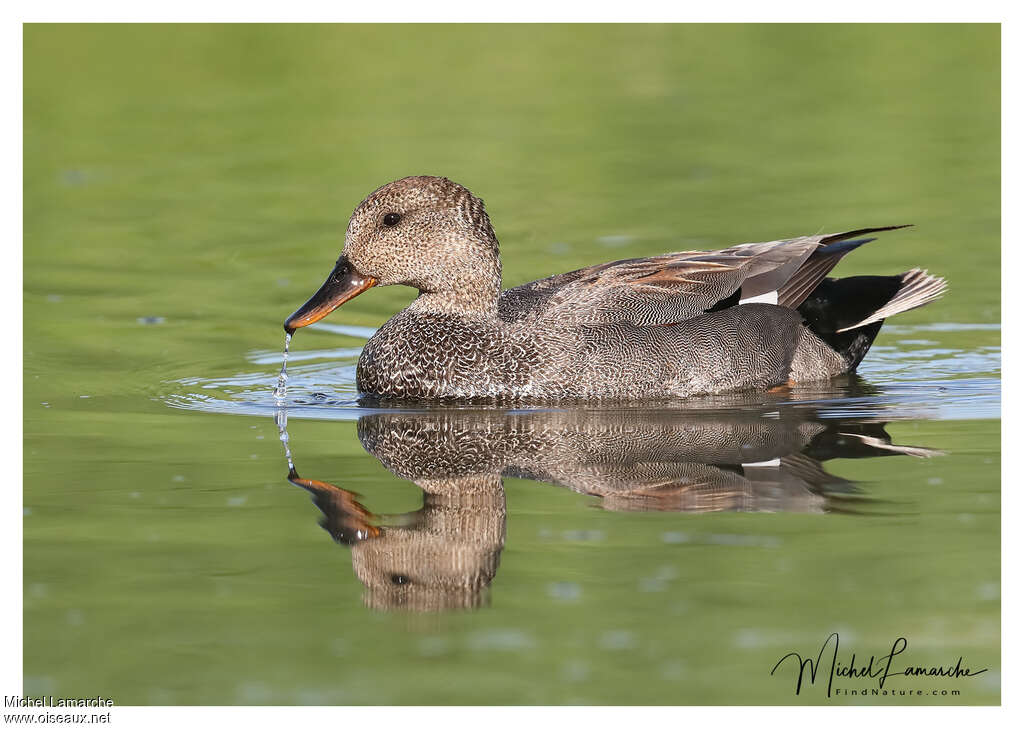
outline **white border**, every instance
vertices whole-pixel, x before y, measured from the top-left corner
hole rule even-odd
[[[670,3],[663,0],[634,0],[630,2],[600,2],[525,0],[504,4],[467,0],[435,0],[431,2],[396,0],[384,3],[296,0],[286,3],[261,0],[221,2],[181,0],[165,5],[139,3],[124,0],[83,3],[50,0],[46,2],[25,3],[16,17],[21,22],[398,22],[411,23],[472,22],[616,23],[637,22],[739,22],[762,23],[785,22],[951,22],[955,23],[1004,22],[1011,15],[1011,3],[983,0],[968,3],[939,0],[930,3],[869,0],[839,4],[808,0],[779,0],[772,2],[741,0],[725,3]]]
[[[1022,34],[1010,2],[904,3],[865,1],[832,8],[821,2],[738,2],[690,8],[659,2],[636,2],[599,5],[525,1],[504,7],[486,7],[480,2],[419,2],[395,0],[386,4],[271,3],[263,2],[211,3],[188,0],[166,8],[134,2],[56,2],[24,4],[3,26],[4,79],[8,97],[19,99],[4,116],[8,129],[4,137],[13,149],[6,156],[5,220],[11,228],[2,288],[9,320],[16,324],[6,340],[16,356],[3,356],[4,383],[21,382],[22,370],[22,167],[22,22],[142,21],[377,22],[543,21],[752,22],[1003,22],[1003,129],[1024,130],[1020,104]],[[120,726],[179,727],[184,723],[229,723],[250,726],[277,726],[283,721],[340,721],[377,725],[412,721],[427,727],[529,720],[541,724],[583,721],[598,726],[653,720],[752,720],[770,726],[815,720],[839,728],[883,719],[920,722],[939,727],[981,721],[998,726],[1009,725],[1012,714],[1020,717],[1021,670],[1020,573],[1022,500],[1012,463],[1003,460],[1003,615],[1003,709],[925,707],[913,709],[823,707],[809,708],[515,708],[498,711],[488,708],[285,708],[247,707],[114,707],[113,723]],[[1014,131],[1003,136],[1003,201],[1003,241],[1003,292],[1004,332],[1003,451],[1009,454],[1022,441],[1018,415],[1022,401],[1018,375],[1020,284],[1013,275],[1024,269],[1019,249],[1023,244],[1018,209],[1024,199],[1020,183],[1020,144]],[[5,630],[0,671],[0,694],[21,693],[22,590],[9,579],[0,614]],[[20,574],[22,559],[22,499],[19,479],[7,489],[8,507],[2,510],[4,575]],[[15,474],[22,474],[22,432],[21,387],[17,387],[17,417],[5,419],[4,441]]]

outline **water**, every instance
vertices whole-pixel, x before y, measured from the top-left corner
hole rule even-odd
[[[769,670],[786,651],[816,652],[832,631],[859,657],[884,654],[903,635],[913,662],[937,666],[960,657],[989,671],[967,681],[938,683],[963,693],[910,698],[916,704],[1000,702],[1000,330],[998,28],[982,26],[416,27],[400,26],[27,26],[25,34],[24,455],[24,691],[67,696],[109,695],[119,704],[248,703],[878,703],[878,698],[801,692]],[[305,331],[282,368],[279,323],[318,287],[338,254],[350,209],[379,183],[418,172],[449,175],[484,197],[501,241],[506,286],[605,260],[909,221],[917,227],[886,234],[843,261],[836,275],[885,274],[921,267],[950,279],[945,298],[887,323],[856,377],[827,386],[629,408],[384,408],[359,398],[354,367],[366,337],[413,298],[410,290],[376,287]]]
[[[1001,348],[997,343],[963,347],[956,344],[965,335],[983,335],[983,341],[998,341],[999,327],[986,324],[974,325],[934,322],[919,326],[887,324],[854,380],[871,385],[841,391],[813,384],[797,388],[790,396],[803,400],[814,398],[828,408],[827,415],[869,415],[881,413],[890,416],[964,420],[998,418],[1000,414],[1000,390]],[[301,350],[291,354],[293,365],[288,412],[302,417],[337,420],[356,420],[365,411],[374,411],[374,403],[362,401],[357,391],[355,379],[360,346]],[[256,368],[229,376],[213,378],[186,377],[173,383],[165,401],[173,407],[220,413],[257,415],[275,412],[284,404],[275,388],[272,399],[265,397],[270,382],[260,366],[275,361],[276,353],[257,349],[245,357]],[[775,396],[764,394],[744,395],[740,394],[696,399],[681,406],[706,408]],[[336,334],[363,341],[373,335],[373,329],[316,323],[307,330]],[[680,408],[679,402],[665,402],[662,407]]]
[[[280,404],[287,400],[287,384],[288,380],[287,369],[290,342],[292,337],[292,333],[288,332],[285,337],[281,368],[273,394],[275,401]]]
[[[278,437],[283,445],[289,474],[290,476],[295,470],[289,443],[289,436],[287,430],[287,410],[281,409],[275,415],[275,420],[278,430]]]

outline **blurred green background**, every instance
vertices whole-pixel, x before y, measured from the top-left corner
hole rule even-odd
[[[845,476],[873,481],[878,495],[908,504],[908,517],[607,514],[572,493],[515,480],[509,486],[509,536],[489,610],[427,619],[368,612],[344,551],[320,531],[305,495],[285,483],[277,436],[269,419],[176,411],[162,401],[181,378],[225,378],[246,369],[245,353],[281,347],[281,321],[320,284],[339,252],[349,212],[371,189],[403,175],[451,176],[485,199],[503,250],[506,286],[603,260],[876,225],[915,223],[856,252],[837,273],[895,273],[919,265],[949,278],[951,294],[898,322],[999,323],[1000,33],[997,25],[474,26],[128,25],[26,25],[24,33],[25,693],[108,694],[118,703],[564,703],[785,703],[795,698],[766,677],[780,650],[810,649],[838,624],[878,651],[913,628],[922,661],[966,657],[991,671],[953,704],[999,701],[999,421],[919,421],[889,428],[905,440],[952,451],[942,461],[858,464]],[[296,422],[291,435],[312,477],[348,482],[382,512],[416,509],[419,490],[390,476],[358,446],[351,423]],[[666,548],[657,535],[682,519],[687,529],[781,535],[781,551]],[[331,320],[376,327],[413,297],[411,290],[382,289],[356,299]],[[669,563],[679,576],[667,592],[638,595],[636,577]],[[600,544],[547,543],[542,530],[598,529],[610,536]],[[998,330],[948,334],[943,345],[965,349],[999,345]],[[553,605],[544,585],[566,579],[585,585],[580,603]],[[338,336],[311,330],[296,346],[337,346]]]

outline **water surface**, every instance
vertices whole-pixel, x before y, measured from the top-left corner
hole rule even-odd
[[[996,703],[1000,700],[999,465],[1000,403],[998,27],[992,26],[772,26],[673,27],[28,26],[25,33],[24,692],[111,696],[118,704],[487,703],[879,703],[877,698],[802,691],[769,670],[787,651],[815,652],[833,630],[857,655],[884,654],[903,635],[917,664],[946,665],[959,657],[988,671],[972,679],[921,684],[963,693],[902,699],[917,703]],[[287,399],[272,396],[281,360],[281,321],[317,287],[337,256],[349,211],[374,187],[405,174],[447,174],[485,198],[501,242],[506,286],[600,261],[874,225],[916,223],[855,252],[836,274],[890,274],[921,266],[950,279],[945,299],[887,323],[855,379],[789,392],[632,407],[503,409],[395,407],[363,402],[354,388],[354,366],[365,338],[413,296],[399,289],[372,290],[292,340]],[[294,469],[289,470],[279,428],[286,425]]]

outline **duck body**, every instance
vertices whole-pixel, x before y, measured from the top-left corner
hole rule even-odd
[[[845,372],[845,361],[804,326],[797,312],[768,304],[751,304],[702,315],[673,325],[638,326],[625,322],[581,326],[556,325],[540,328],[524,322],[430,314],[407,310],[389,320],[367,343],[359,359],[356,382],[361,393],[388,398],[443,399],[601,400],[644,399],[688,396],[745,389],[765,389],[784,383],[826,378]]]
[[[405,284],[421,290],[411,305],[386,322],[366,343],[357,366],[357,385],[362,394],[395,399],[537,401],[560,400],[650,400],[773,387],[829,378],[855,370],[887,316],[928,303],[942,294],[946,282],[917,269],[893,276],[825,277],[841,258],[870,239],[861,236],[889,227],[734,246],[720,251],[693,251],[601,264],[502,290],[497,241],[481,201],[464,188],[444,178],[416,177],[394,181],[371,194],[352,214],[342,255],[322,288],[284,323],[289,332],[317,320],[372,285]]]

